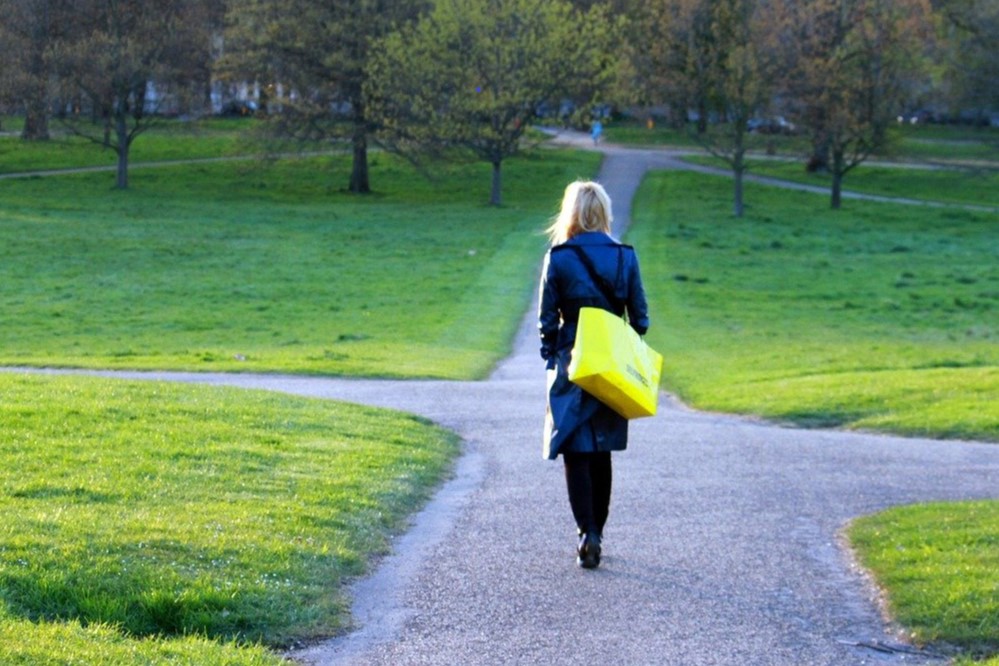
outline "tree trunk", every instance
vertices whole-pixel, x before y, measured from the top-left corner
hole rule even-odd
[[[353,145],[353,156],[352,171],[349,186],[349,191],[355,193],[370,193],[369,172],[367,154],[367,140],[366,127],[361,123],[355,123],[354,131],[352,139]]]
[[[45,141],[50,139],[47,110],[44,103],[39,104],[37,100],[30,100],[26,106],[24,124],[21,136],[22,139],[32,141]]]
[[[732,163],[734,179],[733,208],[735,218],[742,218],[744,213],[744,175],[747,169],[745,158],[745,132],[738,129],[739,128],[746,128],[744,115],[736,120],[737,128],[734,139],[735,146],[734,146]]]
[[[23,140],[39,141],[48,140],[50,136],[49,131],[48,104],[46,84],[43,82],[34,86],[30,98],[26,100],[24,125],[21,136]]]
[[[829,168],[829,147],[827,142],[823,141],[813,141],[812,155],[809,159],[805,169],[810,173],[828,172]]]
[[[33,30],[26,71],[28,88],[25,103],[25,120],[21,138],[30,141],[43,141],[50,139],[49,128],[49,79],[44,54],[44,45],[46,36],[38,25]]]
[[[744,179],[744,169],[736,169],[734,175],[734,201],[733,210],[735,218],[742,218],[744,211],[743,183]]]
[[[119,110],[115,117],[115,123],[117,139],[116,149],[118,158],[117,163],[117,178],[116,187],[123,190],[128,188],[128,164],[130,144],[128,134],[125,114],[123,110]]]
[[[831,204],[831,208],[837,210],[841,208],[842,196],[842,184],[844,173],[844,165],[843,154],[841,150],[833,150],[832,155],[833,160],[832,169]]]
[[[490,205],[497,206],[501,206],[501,160],[497,159],[492,162],[492,184],[490,200]]]

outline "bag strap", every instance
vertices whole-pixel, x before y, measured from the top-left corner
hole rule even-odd
[[[618,299],[616,295],[616,286],[613,284],[597,271],[595,266],[592,260],[580,246],[576,245],[564,245],[563,247],[571,248],[576,254],[587,270],[591,278],[611,306],[612,308],[619,306],[623,309],[624,304],[623,299]],[[623,268],[622,246],[618,245],[618,256],[617,283],[620,283],[621,275]]]

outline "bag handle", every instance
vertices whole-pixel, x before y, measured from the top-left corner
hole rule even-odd
[[[571,248],[576,254],[587,270],[591,278],[594,282],[612,308],[616,306],[620,306],[622,310],[626,310],[623,299],[618,299],[616,295],[616,286],[613,284],[597,271],[591,259],[582,248],[576,245],[566,245],[565,247]],[[620,282],[623,265],[622,251],[621,246],[618,246],[618,257],[617,282]]]

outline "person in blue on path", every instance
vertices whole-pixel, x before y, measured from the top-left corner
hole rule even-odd
[[[603,531],[609,512],[612,479],[611,452],[626,449],[629,421],[569,380],[567,371],[575,339],[580,307],[599,307],[622,317],[627,312],[629,323],[642,336],[649,327],[648,309],[635,250],[610,237],[612,217],[610,197],[599,183],[579,180],[566,188],[560,212],[547,230],[552,244],[545,257],[540,288],[539,313],[540,353],[547,363],[548,400],[544,436],[544,457],[553,461],[562,454],[570,506],[577,525],[577,565],[589,569],[599,566]],[[597,281],[608,286],[602,290]]]
[[[595,120],[592,125],[591,130],[591,134],[594,144],[597,145],[601,136],[602,132],[602,124],[599,120]]]

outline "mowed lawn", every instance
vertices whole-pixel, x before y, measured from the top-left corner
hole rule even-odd
[[[0,364],[120,368],[291,372],[394,377],[481,378],[508,352],[511,336],[530,297],[546,242],[541,232],[568,180],[594,174],[600,159],[595,154],[542,151],[505,163],[505,207],[487,207],[489,171],[476,163],[438,169],[432,182],[386,154],[372,158],[372,196],[356,196],[342,191],[350,167],[346,158],[313,158],[266,163],[202,164],[134,171],[129,192],[112,191],[110,174],[92,174],[0,182],[0,312]]]
[[[333,635],[350,624],[344,582],[366,571],[372,557],[387,550],[389,538],[446,474],[458,447],[457,437],[416,418],[384,410],[256,391],[79,377],[45,377],[0,374],[0,664],[259,664],[279,662],[264,646],[282,647],[297,639]]]
[[[544,240],[540,233],[568,180],[596,172],[595,155],[543,152],[505,165],[506,207],[486,208],[487,169],[466,166],[440,170],[432,183],[384,155],[373,167],[374,197],[342,193],[346,164],[330,158],[179,167],[132,173],[133,191],[114,192],[107,174],[0,182],[0,364],[270,371],[379,376],[478,378],[502,357],[534,287]],[[337,630],[346,618],[337,582],[358,572],[446,470],[457,445],[451,437],[411,417],[264,394],[79,378],[0,377],[0,445],[3,513],[18,516],[0,536],[0,632],[0,662],[130,663],[253,664],[277,661],[264,647]],[[665,384],[697,407],[754,414],[807,426],[834,426],[999,441],[996,301],[999,297],[995,214],[851,202],[831,213],[822,197],[751,186],[747,219],[732,219],[727,179],[672,173],[651,176],[640,191],[629,241],[638,247],[655,322],[649,339],[666,354]],[[988,652],[995,646],[980,636],[993,630],[975,596],[990,592],[976,577],[955,628],[932,618],[918,629],[929,641],[965,635],[963,645]],[[865,547],[889,552],[906,531],[890,521]],[[918,539],[953,547],[952,537],[920,527]],[[995,512],[956,506],[987,529]],[[395,456],[421,450],[420,462],[408,466]],[[931,607],[947,609],[946,579]],[[302,588],[310,600],[301,604],[287,592]],[[988,557],[960,564],[983,570]]]
[[[373,196],[358,197],[341,191],[348,168],[342,157],[184,166],[134,171],[130,192],[113,191],[107,173],[0,181],[0,363],[55,366],[214,369],[414,377],[481,378],[503,355],[532,294],[545,243],[542,231],[567,181],[596,171],[598,155],[546,151],[506,163],[506,207],[486,207],[489,171],[469,164],[437,168],[431,182],[384,154],[372,159]],[[275,650],[299,640],[335,634],[350,625],[344,582],[362,573],[447,473],[459,447],[455,436],[413,417],[370,408],[256,392],[91,378],[0,375],[0,663],[255,665],[283,663]]]
[[[663,349],[665,385],[697,408],[751,414],[804,426],[844,427],[919,435],[999,441],[999,250],[999,214],[854,201],[833,212],[821,196],[750,185],[747,190],[748,213],[742,220],[731,216],[731,180],[684,173],[658,173],[647,179],[638,195],[631,241],[640,249],[643,269],[654,303],[651,341]]]

